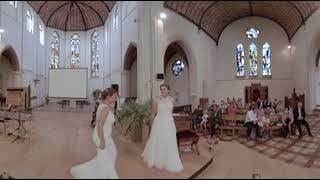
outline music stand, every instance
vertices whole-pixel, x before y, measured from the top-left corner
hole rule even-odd
[[[12,109],[12,112],[18,113],[18,118],[13,118],[13,119],[18,121],[19,125],[15,130],[16,132],[17,130],[17,135],[13,135],[17,137],[16,138],[10,142],[12,142],[12,143],[20,139],[31,139],[29,138],[23,137],[22,132],[23,130],[24,134],[24,135],[29,132],[29,131],[25,129],[24,124],[27,120],[23,119],[22,119],[21,115],[24,113],[25,114],[29,113],[32,114],[32,109],[25,109],[27,110],[19,109]]]

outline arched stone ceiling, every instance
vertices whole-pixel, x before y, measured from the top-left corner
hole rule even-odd
[[[112,9],[116,2],[117,1],[27,1],[32,8],[39,14],[41,19],[46,25],[46,26],[55,28],[66,31],[84,31],[101,26],[103,26],[108,16],[108,14]]]
[[[320,1],[165,1],[164,6],[189,20],[209,35],[214,40],[218,43],[221,34],[228,25],[235,21],[245,17],[255,16],[267,18],[277,23],[283,28],[287,35],[289,42],[298,30],[306,21],[320,6]]]

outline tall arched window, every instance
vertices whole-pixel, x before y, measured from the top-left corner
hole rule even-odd
[[[43,28],[41,24],[39,24],[39,28],[40,38],[40,44],[43,45],[44,45],[44,32]]]
[[[114,12],[113,21],[113,29],[116,30],[118,29],[119,21],[119,9],[117,5]]]
[[[8,1],[8,3],[16,8],[17,6],[17,1]]]
[[[91,76],[94,77],[98,77],[99,75],[99,60],[98,49],[99,51],[98,46],[98,40],[99,34],[95,31],[94,31],[91,37]]]
[[[236,66],[237,70],[236,68],[237,72],[237,77],[239,77],[244,76],[245,72],[244,66],[245,68],[244,61],[244,46],[242,44],[238,44],[236,50],[236,59],[237,65],[236,63],[237,67]]]
[[[33,34],[34,21],[34,17],[30,10],[28,8],[27,13],[27,30]]]
[[[249,54],[250,70],[250,76],[257,76],[258,74],[258,69],[257,62],[258,64],[257,55],[257,46],[253,43],[251,44],[250,45]]]
[[[263,46],[262,50],[263,58],[263,76],[271,76],[271,50],[270,45],[266,42]]]
[[[77,34],[73,34],[71,38],[71,43],[70,45],[71,49],[71,53],[70,62],[71,68],[78,68],[80,63],[80,36]]]
[[[59,34],[55,31],[54,31],[51,36],[51,58],[50,60],[51,68],[59,68],[59,45],[60,39]]]

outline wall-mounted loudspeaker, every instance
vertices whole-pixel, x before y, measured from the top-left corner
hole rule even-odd
[[[157,80],[163,80],[164,78],[164,74],[162,73],[158,73],[157,76]]]

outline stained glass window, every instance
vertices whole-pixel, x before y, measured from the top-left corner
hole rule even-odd
[[[71,49],[71,53],[70,62],[71,68],[78,68],[80,64],[80,36],[77,34],[73,34],[71,38],[71,43],[70,45]]]
[[[91,37],[91,76],[94,77],[98,77],[99,75],[99,60],[98,49],[99,51],[98,46],[98,39],[99,35],[95,30]]]
[[[59,47],[60,39],[59,34],[55,31],[54,31],[51,36],[51,58],[50,60],[51,68],[59,68]]]
[[[32,33],[33,33],[34,19],[34,17],[30,10],[27,10],[27,30]]]
[[[184,69],[184,67],[185,67],[183,62],[181,61],[183,60],[179,60],[175,61],[175,62],[172,67],[173,74],[176,76],[181,75]]]
[[[17,1],[8,1],[8,3],[16,8],[17,6]]]
[[[257,29],[253,28],[251,28],[247,30],[246,33],[246,34],[249,39],[254,38],[255,39],[256,37],[257,39],[260,33]]]
[[[245,72],[244,55],[244,46],[242,44],[238,44],[236,49],[236,53],[237,69],[237,76],[244,76]]]
[[[258,74],[258,69],[257,62],[258,64],[257,57],[257,46],[253,43],[251,44],[250,45],[249,54],[250,70],[250,76],[257,76]]]
[[[270,45],[266,42],[263,46],[262,52],[263,56],[263,76],[270,76],[271,74],[271,50]]]
[[[40,40],[40,44],[43,45],[44,45],[44,32],[43,28],[41,24],[39,24]]]

